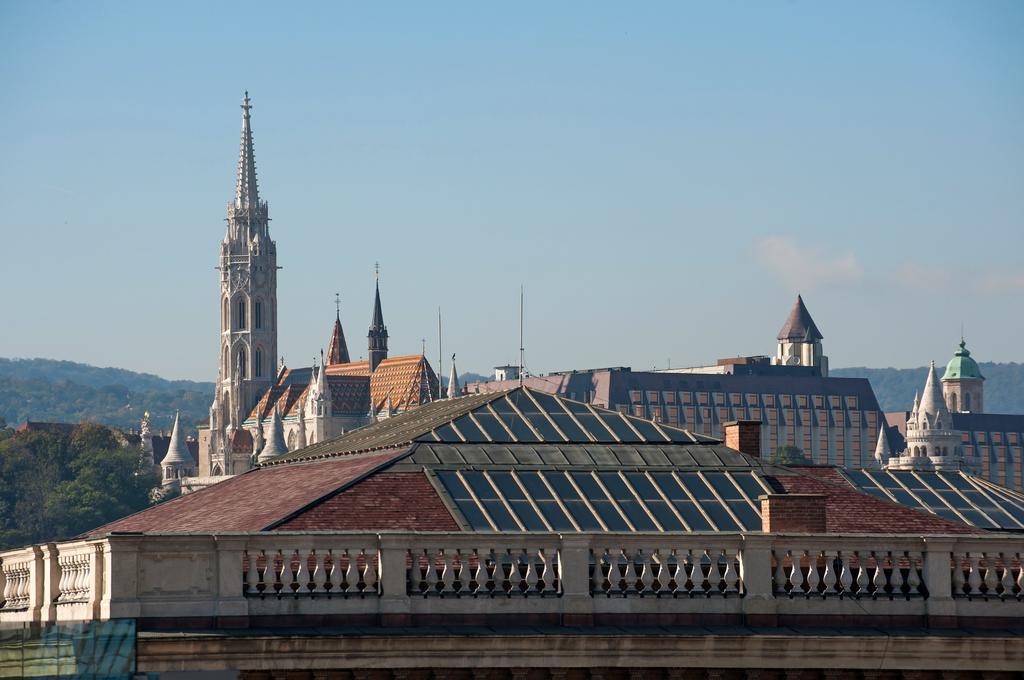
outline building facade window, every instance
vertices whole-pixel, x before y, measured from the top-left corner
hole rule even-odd
[[[262,301],[256,301],[254,305],[254,327],[258,329],[262,328]]]
[[[244,347],[239,349],[238,356],[237,364],[239,376],[243,379],[247,377],[247,358],[246,353]]]
[[[258,348],[254,353],[254,371],[255,377],[262,377],[263,373],[263,363],[262,350]]]
[[[243,330],[247,327],[246,324],[247,321],[246,316],[246,302],[244,298],[239,298],[236,303],[235,329]]]

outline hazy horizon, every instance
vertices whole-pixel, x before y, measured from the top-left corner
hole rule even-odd
[[[8,293],[0,357],[50,357],[205,382],[216,376],[218,281],[214,268],[235,180],[242,91],[250,92],[260,193],[268,201],[279,265],[279,347],[289,366],[307,366],[329,339],[337,291],[352,358],[364,354],[376,261],[381,263],[381,295],[393,355],[425,352],[436,363],[438,305],[444,314],[444,363],[456,351],[460,370],[487,374],[493,365],[517,361],[519,286],[525,286],[526,367],[537,373],[600,366],[695,366],[736,355],[775,354],[775,336],[800,292],[821,331],[831,367],[910,368],[949,360],[963,328],[977,361],[1020,362],[1024,303],[1024,5],[1018,2],[786,3],[550,6],[524,3],[511,10],[465,4],[396,7],[316,4],[296,9],[257,3],[8,3],[0,5],[0,230],[6,254],[0,282]]]

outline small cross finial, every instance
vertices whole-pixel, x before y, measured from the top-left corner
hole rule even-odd
[[[244,111],[246,116],[250,115],[249,114],[249,110],[253,107],[251,107],[250,101],[247,90],[244,93],[244,98],[241,107]]]
[[[337,316],[340,318],[340,295],[341,294],[337,293],[335,294],[336,312]]]
[[[422,346],[421,350],[421,354],[425,357],[425,338],[421,338],[421,346]]]
[[[375,270],[375,279],[379,281],[379,262],[375,262],[374,268]]]

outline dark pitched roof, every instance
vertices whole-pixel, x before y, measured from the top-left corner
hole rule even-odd
[[[718,440],[593,406],[523,387],[510,390],[466,396],[436,402],[289,454],[266,464],[279,465],[298,460],[308,460],[411,443],[415,441],[453,443],[516,443],[589,444],[593,443],[658,444],[718,444]]]
[[[811,317],[801,297],[799,294],[797,300],[787,320],[777,336],[777,340],[796,342],[811,340],[821,340],[823,337]]]

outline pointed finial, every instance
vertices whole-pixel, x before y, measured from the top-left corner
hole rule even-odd
[[[379,271],[380,267],[379,265],[379,261],[375,263],[374,267],[375,271],[375,280],[379,281]]]
[[[421,355],[425,356],[425,337],[421,339]]]
[[[335,292],[335,296],[336,310],[336,315],[339,320],[340,318],[340,293]]]

